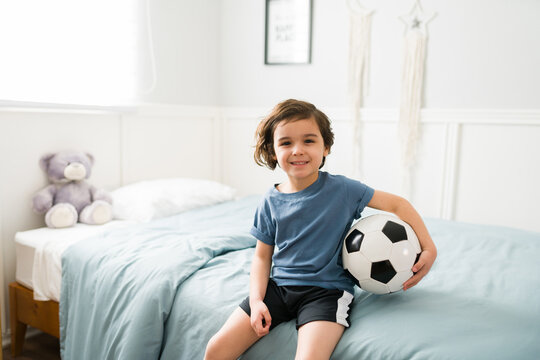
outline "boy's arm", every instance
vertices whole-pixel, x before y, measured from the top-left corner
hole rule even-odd
[[[271,316],[263,300],[265,296],[272,262],[272,258],[274,247],[259,240],[258,239],[251,268],[250,281],[250,297],[251,319],[251,324],[258,336],[262,336],[268,334],[271,321]]]
[[[421,217],[411,204],[404,198],[388,193],[376,190],[372,198],[368,204],[369,207],[393,213],[412,227],[418,237],[422,250],[421,255],[417,263],[413,266],[412,271],[416,274],[403,284],[403,290],[406,290],[414,286],[428,273],[436,258],[437,254],[437,249]]]

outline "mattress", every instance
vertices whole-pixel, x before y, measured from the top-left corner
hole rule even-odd
[[[124,227],[134,224],[134,222],[117,220],[101,225],[89,225],[78,223],[74,227],[59,229],[52,229],[46,227],[15,233],[16,251],[16,281],[33,290],[35,300],[45,301],[50,300],[59,301],[61,282],[61,256],[64,250],[76,242],[112,229]]]

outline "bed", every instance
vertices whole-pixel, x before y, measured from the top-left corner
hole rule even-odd
[[[38,313],[58,313],[62,359],[202,359],[207,341],[217,331],[248,291],[250,264],[256,240],[249,234],[253,213],[261,197],[252,196],[194,209],[148,222],[110,228],[69,245],[62,251],[61,264],[62,279],[59,306],[55,309],[32,309]],[[477,225],[426,218],[426,224],[438,248],[439,256],[429,275],[416,287],[408,291],[384,295],[372,295],[357,288],[351,312],[351,326],[344,334],[333,355],[334,359],[537,359],[540,352],[540,234],[502,227]],[[280,325],[248,350],[241,359],[288,359],[294,357],[297,336],[293,321]]]
[[[92,226],[84,224],[77,224],[73,227],[64,229],[41,228],[15,233],[16,262],[16,282],[9,284],[10,300],[11,338],[12,355],[21,355],[27,324],[59,338],[59,322],[58,313],[61,283],[61,255],[66,248],[79,241],[111,229],[133,225],[135,221],[120,221],[116,220],[101,226]]]

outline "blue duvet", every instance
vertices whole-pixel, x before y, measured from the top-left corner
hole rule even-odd
[[[260,197],[248,198],[192,211],[150,223],[116,230],[74,244],[64,252],[62,260],[62,286],[60,303],[61,351],[63,359],[202,359],[207,342],[248,292],[250,263],[256,241],[249,233],[255,208]],[[499,227],[472,225],[436,220],[426,220],[427,225],[439,251],[439,256],[430,274],[416,287],[408,291],[379,296],[366,293],[357,288],[351,314],[351,327],[346,330],[333,355],[337,359],[538,359],[540,350],[540,234]],[[293,359],[296,346],[295,322],[283,323],[248,350],[241,359]]]

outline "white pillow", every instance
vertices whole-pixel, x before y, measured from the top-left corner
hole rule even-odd
[[[192,209],[234,199],[236,190],[230,187],[214,181],[197,179],[181,178],[172,178],[138,182],[121,187],[111,192],[113,200],[113,215],[115,219],[130,220],[144,222],[180,213]]]

